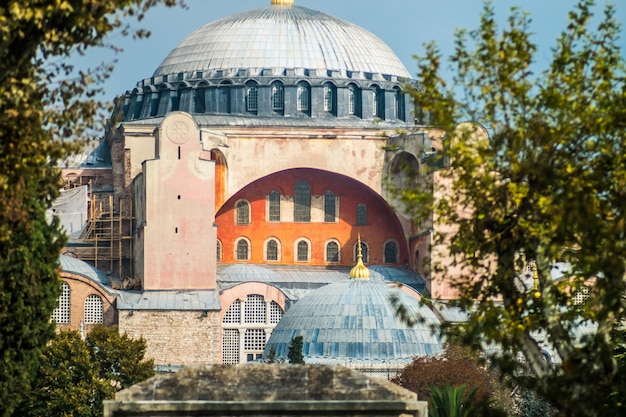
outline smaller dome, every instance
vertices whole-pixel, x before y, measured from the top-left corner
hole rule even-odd
[[[290,343],[297,336],[303,336],[303,352],[305,363],[376,364],[402,365],[409,363],[417,356],[434,355],[442,350],[441,342],[433,330],[440,322],[428,307],[419,304],[417,299],[406,293],[377,280],[359,279],[352,279],[325,286],[310,293],[288,310],[272,333],[266,346],[264,356],[267,358],[272,350],[277,359],[286,360]],[[398,317],[392,299],[403,305],[409,317],[416,319],[417,323],[413,327]]]

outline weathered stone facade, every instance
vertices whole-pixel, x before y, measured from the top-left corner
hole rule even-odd
[[[163,365],[192,365],[221,362],[221,330],[219,312],[210,312],[196,311],[135,311],[131,310],[119,312],[119,329],[121,333],[125,332],[132,337],[136,338],[143,337],[147,343],[146,359],[155,359],[155,363]]]

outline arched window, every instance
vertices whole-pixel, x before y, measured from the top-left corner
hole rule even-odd
[[[231,98],[230,96],[231,92],[230,90],[231,86],[230,82],[224,82],[218,86],[218,111],[222,113],[231,113]]]
[[[205,113],[206,109],[206,89],[204,88],[193,89],[194,95],[194,113]]]
[[[359,204],[357,207],[357,211],[356,215],[357,219],[357,225],[362,226],[367,225],[367,206],[364,204]]]
[[[219,263],[222,259],[222,246],[221,241],[217,240],[216,245],[216,259]]]
[[[360,110],[359,89],[353,85],[348,86],[348,113],[351,115],[360,115]]]
[[[103,324],[103,302],[101,297],[97,295],[93,294],[87,297],[84,304],[84,324]]]
[[[246,88],[246,108],[248,112],[256,112],[258,109],[258,89],[256,85],[251,85]]]
[[[335,194],[331,191],[327,191],[324,196],[324,222],[336,222],[336,199]]]
[[[375,85],[373,87],[373,102],[372,115],[381,119],[385,119],[385,93],[379,86]]]
[[[282,111],[284,108],[284,89],[281,83],[276,83],[272,85],[272,107],[274,111]]]
[[[334,87],[332,84],[328,83],[324,85],[324,111],[329,112],[333,112],[334,110]]]
[[[385,243],[384,248],[384,263],[393,264],[398,263],[398,246],[396,242],[392,241],[389,241]]]
[[[338,243],[334,241],[331,241],[327,243],[326,248],[326,262],[331,263],[338,263],[339,261],[339,247]]]
[[[361,251],[362,259],[363,263],[368,263],[369,261],[369,246],[366,242],[362,241],[361,242]],[[359,245],[357,242],[354,247],[354,261],[355,263],[358,259],[358,249]]]
[[[297,244],[297,261],[300,262],[308,262],[310,258],[309,253],[309,243],[303,240],[300,240]]]
[[[222,320],[222,364],[234,364],[261,359],[265,347],[267,335],[274,329],[284,314],[283,309],[274,301],[270,301],[257,294],[250,294],[243,300],[235,300],[229,307]],[[243,332],[243,341],[239,336]]]
[[[268,201],[269,201],[268,213],[268,217],[270,222],[278,222],[281,220],[280,203],[281,197],[279,192],[275,190],[272,190],[269,195]]]
[[[311,190],[310,185],[306,180],[301,180],[296,183],[294,193],[294,221],[299,222],[310,222],[311,216]]]
[[[307,112],[309,109],[309,103],[310,97],[309,90],[309,86],[305,84],[299,83],[297,89],[297,111]]]
[[[239,200],[236,205],[236,225],[250,225],[250,206],[249,202],[244,200]]]
[[[269,261],[278,261],[280,257],[279,244],[279,242],[275,239],[271,239],[267,241],[266,246],[266,260]]]
[[[378,115],[378,93],[377,89],[374,89],[372,92],[372,116],[377,117]]]
[[[236,259],[240,261],[245,261],[250,259],[250,253],[249,242],[245,239],[242,238],[237,241],[236,246]]]
[[[70,324],[70,299],[71,295],[70,286],[66,282],[62,282],[61,287],[61,293],[57,301],[57,306],[54,310],[52,314],[51,320],[59,324]]]
[[[394,88],[395,102],[395,114],[396,118],[400,120],[404,120],[405,119],[404,110],[404,96],[400,88],[396,87]]]

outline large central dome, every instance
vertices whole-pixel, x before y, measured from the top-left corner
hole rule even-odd
[[[173,49],[156,70],[154,76],[207,71],[241,69],[286,69],[301,68],[322,71],[359,72],[411,78],[401,61],[385,43],[367,30],[345,21],[320,12],[297,6],[273,5],[236,14],[205,25],[194,32]]]

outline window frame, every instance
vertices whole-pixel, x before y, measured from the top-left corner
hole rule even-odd
[[[383,263],[386,264],[398,264],[399,254],[400,250],[399,245],[397,241],[392,239],[388,239],[383,245]],[[393,245],[395,252],[394,260],[390,261],[388,257],[389,255],[388,250],[387,248],[392,246],[389,245]]]
[[[336,264],[340,263],[341,259],[341,247],[338,241],[334,239],[333,239],[326,242],[325,247],[324,255],[325,257],[325,262],[331,264]],[[332,244],[336,247],[336,253],[334,259],[331,260],[331,256],[329,256],[329,251]]]
[[[249,239],[245,237],[241,237],[235,240],[234,251],[234,257],[236,261],[244,262],[246,261],[250,261],[251,257],[251,243]],[[246,249],[246,257],[241,259],[240,255],[240,244],[243,243],[246,245],[245,251]],[[242,251],[244,249],[242,248],[241,248]]]
[[[337,199],[336,195],[333,191],[329,190],[324,193],[324,223],[337,223]]]
[[[268,218],[268,222],[281,222],[281,193],[276,190],[272,190],[268,195],[268,212],[267,214]]]
[[[299,223],[311,223],[311,186],[309,182],[305,180],[298,180],[294,186],[294,222]]]
[[[235,224],[239,226],[247,226],[251,224],[251,205],[248,200],[240,199],[235,204]]]
[[[299,238],[294,243],[294,259],[296,263],[304,263],[311,262],[311,243],[308,239],[304,238]],[[301,256],[303,252],[302,251],[301,244],[306,245],[306,259]]]
[[[271,94],[272,110],[276,112],[280,112],[284,111],[284,86],[279,82],[274,82],[271,87]]]

